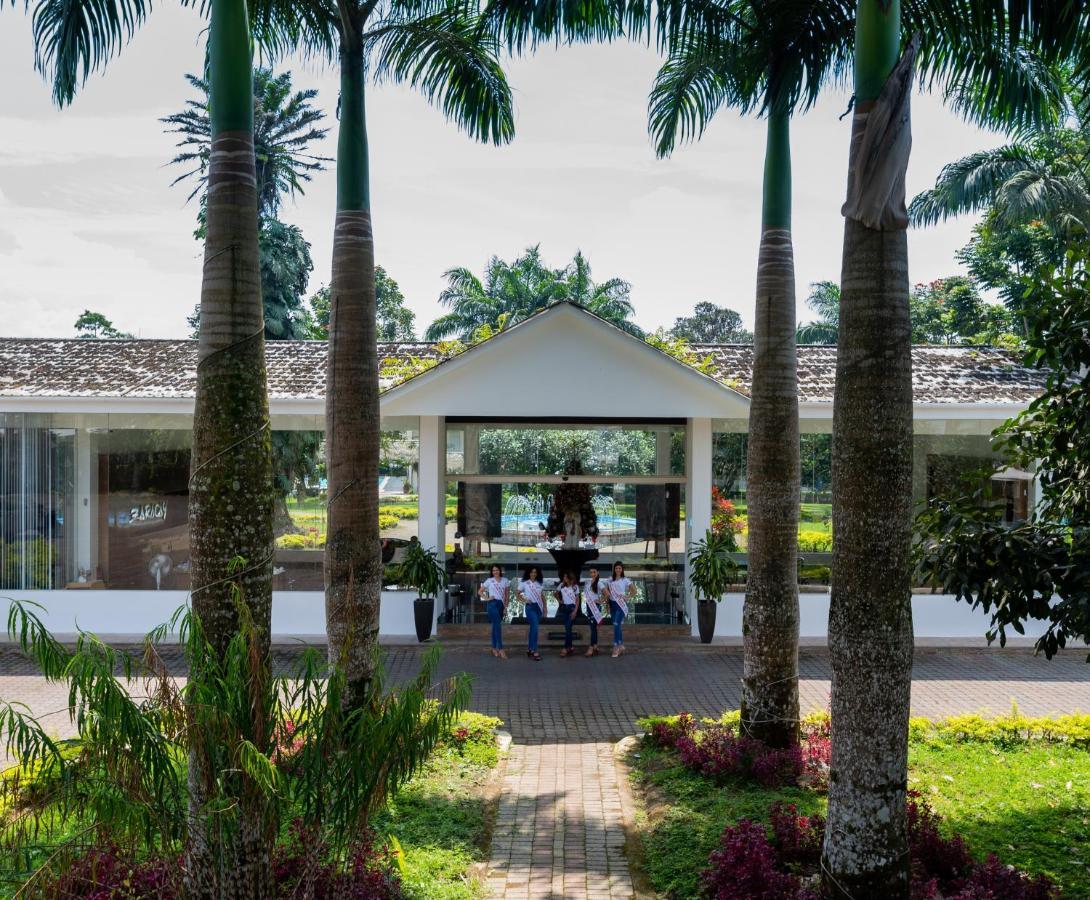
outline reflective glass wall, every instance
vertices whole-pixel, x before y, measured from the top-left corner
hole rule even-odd
[[[146,415],[0,414],[0,589],[90,589],[187,590],[189,586],[188,484],[191,452],[191,418],[187,415]],[[274,416],[272,438],[276,494],[274,580],[275,590],[323,590],[323,551],[327,532],[324,424],[321,416]],[[383,430],[380,481],[380,529],[389,550],[417,535],[418,420],[404,419]]]

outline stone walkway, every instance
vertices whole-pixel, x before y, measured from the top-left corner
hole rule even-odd
[[[519,900],[526,898],[631,898],[634,892],[625,854],[625,826],[612,743],[567,743],[563,744],[513,745],[507,760],[493,838],[489,886],[493,896]]]

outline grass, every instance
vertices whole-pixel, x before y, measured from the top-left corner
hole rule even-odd
[[[487,895],[484,882],[469,875],[473,866],[488,860],[489,813],[484,787],[500,756],[491,737],[491,727],[500,721],[468,713],[467,718],[475,723],[472,736],[460,748],[449,744],[437,751],[422,770],[390,801],[385,812],[375,819],[374,826],[379,835],[393,835],[403,850],[402,882],[407,896],[429,900],[471,900]]]
[[[1036,739],[1005,744],[996,741],[915,734],[910,744],[910,788],[918,790],[941,817],[948,832],[963,835],[976,858],[995,852],[1002,861],[1030,873],[1047,875],[1061,887],[1064,898],[1090,898],[1090,748]],[[723,786],[680,766],[675,755],[644,742],[628,757],[641,807],[639,822],[644,841],[646,874],[656,891],[665,897],[688,898],[697,896],[697,880],[724,826],[743,818],[767,822],[767,810],[777,801],[797,804],[801,814],[825,813],[826,796],[801,788],[768,789],[753,783],[738,782]]]

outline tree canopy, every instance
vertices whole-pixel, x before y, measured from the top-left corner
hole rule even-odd
[[[414,328],[415,313],[405,305],[405,299],[398,284],[382,266],[376,266],[375,272],[377,303],[377,327],[378,341],[416,341]],[[330,308],[330,288],[324,285],[311,297],[309,302],[312,312],[307,337],[321,340],[328,339]]]
[[[678,338],[694,343],[751,343],[753,339],[752,333],[743,327],[742,317],[737,311],[727,307],[718,306],[710,302],[704,301],[696,304],[692,315],[676,318],[674,324],[668,332],[671,337]]]
[[[111,320],[101,313],[89,310],[85,310],[75,321],[74,328],[78,337],[87,339],[110,338],[130,338],[134,335],[119,330],[114,325]]]
[[[551,268],[544,262],[539,245],[534,245],[510,263],[493,256],[487,264],[483,280],[466,267],[451,268],[445,274],[448,284],[438,300],[451,310],[437,319],[425,330],[425,339],[438,340],[454,336],[467,340],[484,325],[497,330],[517,323],[557,302],[569,300],[579,303],[592,312],[633,334],[642,335],[642,330],[631,321],[634,309],[629,298],[630,284],[616,277],[600,282],[593,281],[590,265],[581,252],[577,252],[571,263],[562,268]]]

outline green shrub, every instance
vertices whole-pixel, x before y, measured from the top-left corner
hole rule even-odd
[[[1017,746],[1033,741],[1069,744],[1082,747],[1090,747],[1090,714],[1074,713],[1053,718],[1024,716],[1018,710],[1016,705],[1009,714],[990,719],[976,714],[956,715],[937,721],[914,717],[910,722],[910,740],[923,743],[988,743],[1003,747]]]
[[[831,571],[830,566],[816,565],[810,566],[802,566],[800,569],[800,581],[813,582],[828,584],[831,578]]]
[[[801,552],[831,552],[832,548],[832,534],[815,530],[800,530],[798,534],[798,550]]]
[[[396,526],[400,521],[398,516],[383,512],[379,512],[378,519],[380,531],[387,530]]]

